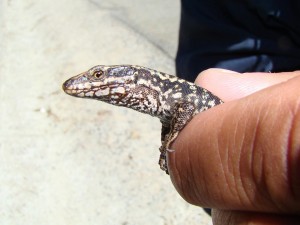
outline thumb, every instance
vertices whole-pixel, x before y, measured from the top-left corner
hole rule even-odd
[[[170,174],[173,184],[184,199],[191,203],[199,206],[231,210],[248,210],[264,212],[279,212],[300,213],[300,181],[299,177],[300,165],[300,97],[299,93],[300,77],[293,74],[290,79],[283,83],[277,82],[278,84],[254,93],[251,87],[236,81],[237,85],[249,87],[243,94],[248,97],[240,98],[240,93],[233,93],[230,89],[223,93],[217,88],[212,91],[213,85],[208,88],[204,86],[223,99],[231,100],[236,99],[199,114],[194,117],[180,133],[172,147],[176,151],[168,154]],[[219,83],[226,82],[226,77],[219,76]],[[233,73],[228,76],[237,76]],[[234,78],[230,81],[234,84]]]

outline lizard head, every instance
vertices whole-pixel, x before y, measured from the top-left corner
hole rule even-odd
[[[118,102],[127,95],[129,89],[133,89],[135,86],[136,75],[138,70],[136,67],[123,65],[119,66],[104,66],[100,65],[91,68],[89,70],[71,78],[64,82],[62,86],[63,90],[68,94],[72,96],[84,98],[90,98],[112,103],[113,101]]]

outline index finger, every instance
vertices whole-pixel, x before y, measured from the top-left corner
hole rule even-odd
[[[195,82],[198,85],[209,90],[217,96],[221,97],[224,102],[229,101],[247,96],[258,91],[276,84],[284,82],[290,79],[300,75],[300,71],[277,73],[264,73],[260,72],[250,73],[240,73],[228,70],[220,69],[208,69],[199,74]]]

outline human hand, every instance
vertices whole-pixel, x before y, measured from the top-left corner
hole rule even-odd
[[[226,102],[226,103],[196,115],[180,133],[172,147],[175,151],[168,154],[168,165],[170,176],[175,187],[180,194],[186,201],[199,206],[212,208],[212,217],[214,224],[295,224],[299,224],[300,216],[300,71],[276,74],[266,73],[253,73],[241,74],[230,71],[217,69],[211,69],[203,72],[197,79],[196,83],[212,92]]]

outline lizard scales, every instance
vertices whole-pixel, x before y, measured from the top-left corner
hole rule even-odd
[[[98,65],[84,72],[65,81],[63,85],[63,89],[67,94],[77,97],[94,99],[106,102],[115,105],[130,108],[159,118],[162,124],[162,130],[161,137],[162,145],[160,148],[160,155],[159,164],[162,170],[168,172],[166,157],[166,151],[172,151],[168,148],[183,128],[192,118],[196,114],[222,103],[220,99],[207,90],[187,81],[174,76],[141,66],[125,65],[118,65],[110,66]]]

